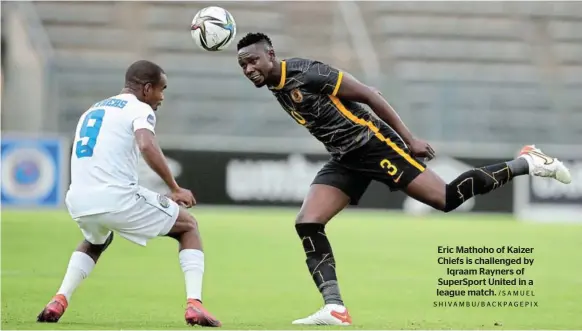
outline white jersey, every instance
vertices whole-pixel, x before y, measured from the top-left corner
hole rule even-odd
[[[66,203],[70,213],[73,218],[89,215],[118,211],[135,199],[138,191],[138,161],[141,156],[135,140],[134,132],[139,129],[148,129],[154,133],[156,118],[152,108],[148,104],[141,102],[132,94],[121,94],[99,102],[95,104],[82,115],[77,125],[71,157],[71,183],[66,198]]]

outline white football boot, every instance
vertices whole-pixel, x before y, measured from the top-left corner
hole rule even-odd
[[[523,158],[528,162],[530,175],[534,176],[554,178],[555,179],[562,183],[567,184],[571,183],[571,174],[564,164],[556,158],[551,157],[545,154],[539,149],[534,146],[536,145],[527,145],[522,148],[518,156]]]
[[[305,318],[296,320],[292,322],[292,324],[305,325],[325,325],[344,326],[348,326],[352,324],[352,320],[346,307],[336,304],[327,304],[319,310],[313,314]]]

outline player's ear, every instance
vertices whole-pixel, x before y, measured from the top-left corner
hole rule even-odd
[[[148,82],[149,83],[144,84],[143,87],[143,92],[144,96],[146,96],[150,94],[153,88],[152,84]]]
[[[274,49],[269,49],[267,52],[270,61],[274,61],[276,56]]]

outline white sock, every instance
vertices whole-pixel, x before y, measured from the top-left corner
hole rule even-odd
[[[60,288],[57,292],[57,294],[61,294],[65,296],[68,303],[70,300],[70,298],[83,279],[87,278],[93,269],[95,265],[95,263],[91,257],[83,252],[75,251],[72,255],[69,262],[67,270]]]
[[[186,289],[187,299],[196,299],[201,301],[202,285],[204,270],[204,254],[202,251],[194,249],[185,249],[179,252],[179,258],[181,267],[184,273]]]

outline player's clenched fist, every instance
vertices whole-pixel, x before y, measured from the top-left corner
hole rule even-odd
[[[174,201],[179,204],[187,208],[189,208],[195,205],[196,201],[194,197],[192,192],[190,190],[182,188],[178,188],[177,190],[171,193],[170,193],[169,197]]]
[[[409,145],[411,151],[414,156],[419,157],[423,157],[427,159],[425,160],[432,160],[436,155],[435,151],[434,150],[430,145],[428,142],[418,139],[414,139]]]

